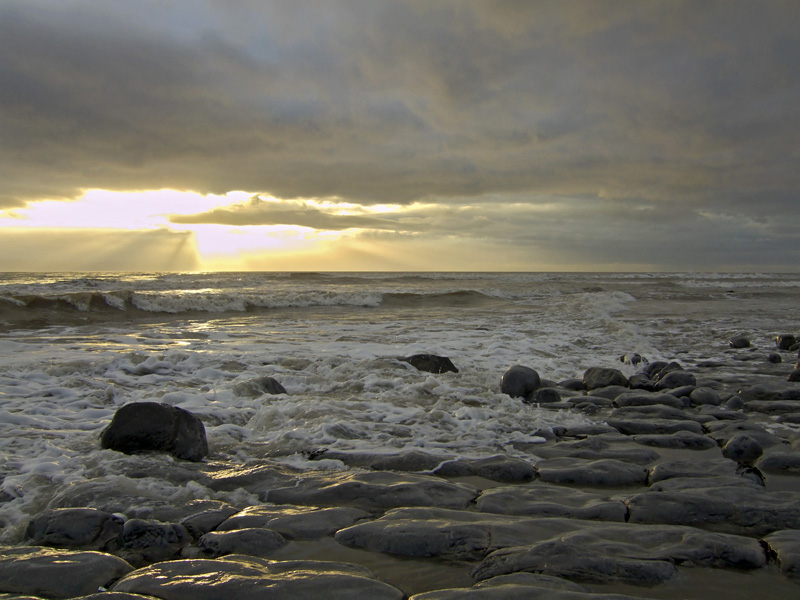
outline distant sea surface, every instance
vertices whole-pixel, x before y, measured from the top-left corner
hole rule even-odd
[[[351,273],[35,274],[0,273],[0,542],[18,539],[15,525],[46,506],[60,485],[120,476],[118,453],[100,449],[96,439],[121,404],[155,399],[188,409],[204,419],[213,459],[239,466],[266,457],[302,468],[346,469],[335,461],[309,461],[308,455],[322,448],[397,452],[408,448],[473,457],[502,453],[529,458],[538,429],[591,422],[586,415],[528,405],[499,393],[501,374],[514,363],[529,366],[551,381],[579,377],[590,366],[616,367],[629,376],[635,368],[619,358],[636,352],[648,359],[678,360],[687,368],[729,383],[757,379],[777,333],[799,333],[800,274]],[[421,373],[399,358],[426,352],[449,357],[460,373]],[[135,481],[168,500],[214,495],[195,486],[171,487],[155,475]],[[274,377],[288,390],[286,395],[253,395],[251,382],[266,376]],[[727,340],[743,332],[754,343],[747,360],[731,356]]]

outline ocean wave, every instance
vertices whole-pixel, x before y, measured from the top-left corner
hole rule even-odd
[[[215,314],[254,312],[277,309],[325,307],[405,308],[434,307],[450,308],[461,307],[475,307],[498,301],[497,297],[472,290],[459,290],[439,293],[395,292],[367,290],[349,290],[340,288],[335,290],[280,290],[270,293],[252,290],[237,291],[208,289],[198,290],[142,291],[125,290],[78,292],[42,295],[32,294],[6,295],[0,296],[0,320],[9,323],[28,320],[34,322],[45,320],[53,324],[74,319],[109,316],[145,316],[149,314],[170,314],[174,315],[198,313]]]

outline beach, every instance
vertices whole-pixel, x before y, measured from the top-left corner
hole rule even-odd
[[[111,572],[74,589],[23,578],[0,591],[27,597],[82,598],[99,589],[170,599],[201,592],[190,580],[216,568],[255,587],[268,580],[286,598],[311,593],[426,599],[541,597],[608,599],[613,594],[642,598],[687,599],[758,594],[766,600],[791,597],[800,590],[800,384],[787,379],[798,361],[796,303],[800,280],[796,274],[364,273],[236,273],[3,275],[0,281],[0,568],[50,564],[80,552],[107,565]],[[101,436],[122,406],[155,403],[189,412],[202,422],[208,453],[193,461],[163,451],[127,454],[101,445]],[[534,370],[541,380],[520,396],[503,391],[502,378],[514,365]],[[431,368],[431,357],[447,357],[454,369]],[[158,587],[163,580],[185,580],[188,589]]]

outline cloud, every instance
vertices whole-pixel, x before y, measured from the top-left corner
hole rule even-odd
[[[388,203],[409,206],[409,215],[335,214],[309,205],[245,206],[173,217],[174,223],[287,223],[337,231],[354,228],[444,235],[449,223],[473,236],[475,211],[449,212],[469,205],[491,214],[494,198],[529,204],[563,202],[561,221],[582,232],[569,206],[595,206],[594,238],[615,230],[613,212],[620,206],[635,212],[671,205],[675,214],[694,209],[729,210],[741,224],[762,216],[767,205],[785,226],[800,227],[800,149],[800,72],[796,1],[653,1],[645,4],[615,1],[403,1],[331,0],[327,2],[161,2],[8,0],[0,5],[0,182],[0,210],[38,200],[74,198],[90,187],[114,190],[179,189],[214,195],[240,189],[278,198],[335,198],[365,206]],[[517,229],[505,223],[482,233]],[[417,208],[439,204],[441,212]]]
[[[396,227],[396,223],[386,219],[363,215],[331,214],[302,202],[290,202],[266,201],[256,196],[245,202],[192,215],[171,215],[169,221],[175,224],[214,224],[240,226],[279,225],[294,225],[321,230],[336,231],[355,228],[384,229],[392,229]]]

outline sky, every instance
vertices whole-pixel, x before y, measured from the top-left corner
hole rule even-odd
[[[800,8],[798,0],[403,0],[0,0],[0,271],[396,270],[543,271],[796,271],[800,270]]]

